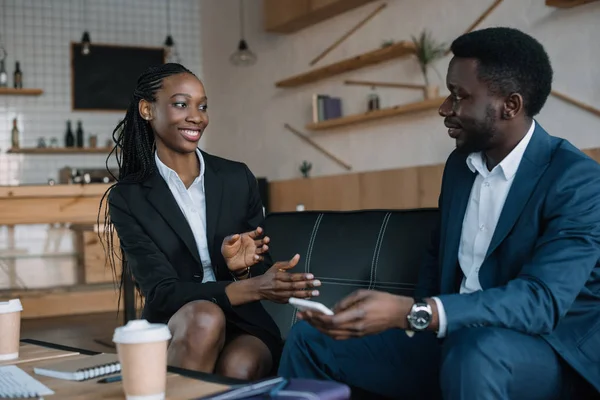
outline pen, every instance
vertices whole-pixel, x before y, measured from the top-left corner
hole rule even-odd
[[[113,376],[101,379],[96,382],[98,383],[108,383],[117,382],[122,380],[122,376],[120,375],[117,375]]]

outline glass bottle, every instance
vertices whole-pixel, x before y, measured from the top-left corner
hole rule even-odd
[[[13,127],[11,133],[11,145],[12,149],[19,149],[19,131],[17,125],[17,120],[15,117],[13,120]]]
[[[75,142],[75,138],[72,131],[71,126],[71,120],[67,121],[67,128],[65,136],[65,146],[68,147],[74,147]]]

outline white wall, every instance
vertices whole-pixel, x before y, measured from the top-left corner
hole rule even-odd
[[[44,137],[47,144],[53,136],[63,145],[67,119],[72,121],[73,130],[77,120],[82,120],[86,143],[89,133],[98,134],[98,146],[104,146],[118,121],[124,116],[122,112],[75,112],[71,111],[70,42],[79,42],[85,28],[89,31],[93,43],[103,43],[148,46],[162,46],[166,36],[166,0],[0,0],[0,38],[8,53],[6,64],[9,76],[9,85],[12,86],[15,61],[20,61],[25,87],[44,89],[44,94],[38,97],[0,96],[0,185],[46,183],[49,178],[57,178],[59,169],[68,166],[75,168],[103,168],[106,155],[35,155],[5,154],[10,145],[10,136],[13,118],[17,117],[21,138],[21,147],[35,147],[39,137]],[[171,0],[171,29],[175,42],[179,46],[183,64],[198,74],[202,74],[201,66],[199,1],[194,0]]]
[[[339,166],[282,128],[286,122],[302,130],[311,117],[310,105],[313,92],[342,96],[344,114],[363,112],[370,87],[343,86],[343,79],[355,79],[421,83],[422,79],[416,61],[410,58],[393,61],[296,88],[276,89],[274,84],[277,80],[309,70],[309,61],[380,4],[370,4],[290,35],[269,34],[263,30],[262,1],[245,0],[247,36],[250,47],[258,54],[258,63],[253,67],[237,68],[227,64],[227,59],[236,46],[238,38],[238,0],[202,1],[202,37],[204,78],[208,93],[211,122],[204,141],[207,150],[222,156],[247,162],[256,175],[278,180],[301,176],[297,168],[304,159],[313,162],[313,176],[344,173]],[[479,27],[510,26],[529,32],[544,44],[551,58],[555,72],[554,89],[600,108],[600,45],[600,2],[565,10],[546,7],[543,0],[505,0]],[[432,110],[416,115],[389,119],[310,135],[315,141],[353,166],[355,172],[442,163],[453,146],[436,111]],[[439,41],[450,42],[465,31],[493,1],[489,0],[387,0],[388,7],[319,63],[317,67],[376,48],[386,39],[405,40],[427,27]],[[538,119],[551,134],[567,138],[581,148],[600,147],[600,119],[551,97]],[[419,92],[381,88],[382,107],[420,100]],[[444,78],[450,56],[436,64]],[[432,73],[434,82],[440,80]]]

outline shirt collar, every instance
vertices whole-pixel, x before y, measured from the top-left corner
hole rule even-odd
[[[533,121],[527,133],[524,137],[518,144],[492,171],[498,168],[502,173],[506,181],[513,178],[517,171],[521,161],[535,129],[535,121]],[[485,177],[491,172],[487,168],[485,158],[483,151],[469,154],[466,161],[467,165],[472,172],[477,172]]]
[[[158,170],[160,174],[166,182],[169,182],[170,178],[180,179],[176,172],[163,163],[158,156],[157,152],[155,150],[155,160]],[[198,177],[194,180],[193,184],[194,184],[202,180],[204,175],[205,167],[203,156],[200,150],[197,147],[196,154],[198,158],[200,165],[200,173]]]

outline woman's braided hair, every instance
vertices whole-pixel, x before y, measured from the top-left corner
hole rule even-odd
[[[102,243],[106,257],[111,269],[115,282],[119,281],[119,303],[126,274],[131,275],[124,253],[121,248],[115,249],[113,237],[113,226],[110,219],[109,208],[105,202],[111,189],[118,185],[123,184],[141,183],[153,174],[156,168],[154,159],[155,139],[150,123],[141,116],[138,109],[140,99],[155,103],[157,91],[162,87],[163,80],[170,76],[185,73],[194,74],[183,66],[175,63],[168,63],[150,68],[140,75],[135,89],[123,120],[119,122],[113,132],[112,137],[115,144],[108,156],[106,162],[106,168],[116,182],[108,188],[101,199],[97,220],[98,228],[101,221],[100,217],[104,208],[104,230],[99,230],[98,234]],[[114,176],[108,165],[110,159],[114,156],[118,166],[118,176]],[[115,259],[115,253],[121,262],[123,273],[119,276]]]

